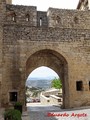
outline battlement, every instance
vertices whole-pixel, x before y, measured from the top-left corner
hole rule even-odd
[[[90,21],[89,23],[90,19],[90,11],[89,10],[87,11],[73,10],[58,9],[53,8],[49,8],[48,13],[47,11],[48,19],[49,27],[53,27],[66,28],[73,28],[86,29],[90,29]]]
[[[51,27],[56,28],[54,27],[63,28],[73,28],[77,29],[75,28],[82,29],[90,29],[90,13],[89,9],[88,11],[72,10],[59,9],[53,8],[49,8],[47,12],[39,11],[36,10],[38,9],[34,6],[29,6],[13,5],[6,5],[6,20],[5,18],[6,23],[11,24],[18,24],[31,26],[42,27]]]
[[[37,14],[36,7],[32,6],[27,6],[13,5],[6,5],[6,22],[17,24],[23,24],[21,25],[26,24],[33,26],[36,26],[37,18]]]

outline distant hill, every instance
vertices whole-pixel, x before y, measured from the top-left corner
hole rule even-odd
[[[48,77],[32,77],[28,78],[26,82],[26,86],[31,87],[39,88],[46,89],[51,88],[51,81],[55,78],[57,77],[53,76],[50,76]]]
[[[31,79],[26,81],[26,86],[31,87],[40,88],[45,90],[46,89],[51,88],[51,81],[54,79],[48,79],[50,80],[46,79],[36,79],[35,81],[34,77],[31,81]]]
[[[52,80],[57,77],[53,76],[49,76],[47,77],[31,77],[26,80]]]

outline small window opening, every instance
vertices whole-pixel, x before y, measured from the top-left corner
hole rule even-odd
[[[14,17],[13,15],[12,20],[15,21],[15,16]]]
[[[17,102],[17,92],[10,92],[9,94],[10,98],[10,102]]]
[[[76,84],[76,90],[78,91],[82,91],[83,89],[83,85],[82,81],[77,81]]]
[[[29,21],[30,17],[28,13],[26,16],[26,21]]]
[[[76,16],[74,19],[75,24],[78,24],[78,18]]]
[[[15,12],[12,16],[12,21],[14,21],[15,23],[16,19],[16,15]]]
[[[86,3],[87,6],[89,4],[87,0]]]
[[[42,18],[40,18],[40,26],[42,26]]]
[[[90,89],[90,80],[89,82],[89,91]]]
[[[56,18],[56,24],[59,24],[61,21],[60,17],[58,15]]]
[[[61,102],[61,99],[58,99],[58,102]]]

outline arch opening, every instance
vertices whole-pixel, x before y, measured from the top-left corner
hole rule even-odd
[[[48,67],[44,66],[40,66],[42,67],[39,67],[32,71],[29,75],[26,82],[26,100],[27,106],[31,105],[32,103],[32,102],[36,104],[38,104],[38,102],[42,105],[62,105],[62,86],[61,81],[57,73],[53,70]]]
[[[50,68],[54,70],[58,75],[62,81],[62,91],[63,97],[62,95],[63,100],[63,104],[62,107],[64,108],[68,108],[69,106],[69,90],[68,75],[68,64],[65,58],[59,53],[55,51],[47,49],[43,49],[45,50],[41,50],[36,52],[29,57],[26,62],[25,78],[27,78],[32,71],[37,68],[41,66],[45,66]]]

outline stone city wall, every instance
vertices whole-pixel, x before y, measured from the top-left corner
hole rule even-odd
[[[18,94],[17,100],[23,102],[24,105],[25,101],[25,83],[28,76],[32,71],[38,67],[43,66],[43,65],[51,68],[57,72],[59,76],[61,76],[63,83],[63,96],[64,100],[65,108],[90,105],[90,13],[89,11],[67,10],[63,10],[59,9],[51,8],[50,7],[46,14],[46,12],[41,12],[36,10],[36,7],[28,6],[11,5],[7,5],[3,3],[4,4],[0,4],[0,8],[2,11],[0,14],[0,52],[0,64],[1,68],[0,70],[1,92],[1,102],[2,106],[9,105],[13,104],[10,100],[10,93],[14,91],[18,93]],[[79,83],[79,88],[77,87],[78,85]]]

